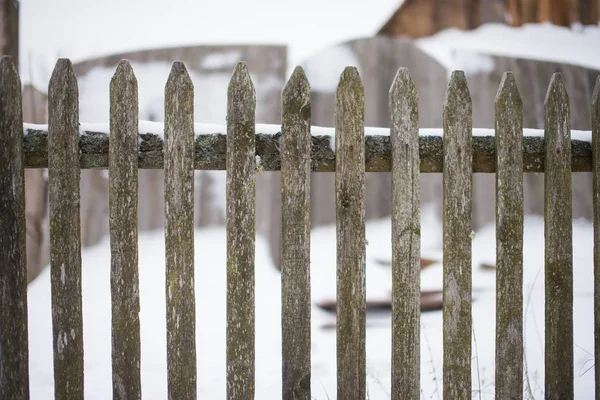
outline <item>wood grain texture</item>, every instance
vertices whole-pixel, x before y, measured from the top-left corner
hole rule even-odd
[[[55,399],[82,399],[84,392],[83,368],[84,364],[82,310],[80,202],[79,133],[78,85],[71,61],[67,59],[59,59],[56,65],[49,83],[48,126],[48,160],[50,231],[50,252],[54,363]]]
[[[0,153],[0,399],[29,399],[28,356],[27,281],[25,206],[22,123],[21,83],[16,69],[10,56],[3,56],[0,61],[0,145],[2,149]]]
[[[227,399],[249,400],[254,398],[255,390],[255,239],[256,226],[255,126],[256,94],[246,64],[238,63],[235,68],[228,89],[227,134],[226,222],[227,240],[227,329],[226,351],[227,371]]]
[[[418,100],[416,89],[407,69],[401,68],[397,73],[391,88],[389,97],[390,119],[390,138],[392,149],[392,271],[392,386],[391,390],[392,398],[396,400],[420,397],[420,180],[419,165]]]
[[[310,280],[310,176],[311,172],[310,99],[310,86],[303,70],[297,66],[283,91],[282,108],[281,166],[281,218],[282,242],[281,246],[282,318],[282,386],[283,400],[311,400],[311,311]]]
[[[569,99],[561,75],[557,73],[552,77],[545,100],[545,134],[546,168],[544,182],[545,287],[545,399],[565,399],[574,397],[573,377],[573,276],[572,253],[572,209],[570,160],[571,152]]]
[[[595,326],[595,359],[600,360],[600,75],[596,81],[595,88],[592,97],[592,108],[591,112],[592,118],[592,138],[593,160],[593,203],[594,215],[593,219],[594,241],[594,304]],[[600,365],[595,365],[595,390],[596,398],[600,400]]]
[[[195,141],[195,170],[226,170],[226,138],[224,132],[197,135]],[[82,134],[80,141],[81,154],[80,167],[84,169],[95,168],[107,168],[108,164],[109,134],[89,131]],[[365,140],[365,172],[391,172],[391,145],[389,136],[366,135]],[[24,147],[25,168],[47,168],[47,131],[35,128],[25,130]],[[443,139],[439,136],[421,136],[419,139],[420,173],[443,173]],[[155,134],[140,132],[138,166],[142,169],[160,169],[164,168],[163,139]],[[496,171],[496,159],[495,140],[494,136],[482,137],[477,136],[472,138],[472,166],[473,172],[491,173]],[[280,149],[281,134],[272,135],[258,132],[255,137],[256,155],[261,156],[261,164],[264,171],[279,171],[281,166]],[[335,172],[336,161],[335,152],[330,148],[331,136],[318,135],[312,136],[311,167],[312,172]],[[545,158],[543,137],[523,137],[523,172],[543,172]],[[592,168],[592,153],[590,141],[572,140],[572,157],[571,167],[573,172],[590,172]]]
[[[197,390],[195,289],[194,270],[194,171],[193,167],[194,145],[193,123],[194,101],[194,90],[192,82],[183,63],[174,62],[165,89],[165,152],[164,156],[165,172],[165,228],[166,274],[167,341],[168,398],[173,400],[186,399],[195,399]]]
[[[496,346],[495,399],[517,399],[523,396],[523,380],[518,378],[523,376],[523,164],[522,149],[523,109],[521,96],[512,73],[504,73],[495,101],[496,120],[495,121],[497,158],[496,191]]]
[[[337,397],[341,399],[364,399],[366,395],[366,350],[365,346],[366,324],[365,225],[366,216],[364,154],[364,89],[357,68],[349,67],[342,73],[336,94],[336,172],[335,176],[336,188],[337,281]]]
[[[112,338],[112,371],[113,399],[141,399],[140,359],[141,355],[140,326],[139,314],[140,310],[139,290],[137,209],[138,205],[138,168],[137,164],[138,146],[138,85],[130,64],[123,59],[119,64],[110,84],[110,124],[112,135],[110,142],[109,173],[109,213],[111,260],[111,293],[112,311],[111,316]]]
[[[443,399],[466,399],[471,397],[471,331],[472,327],[471,298],[471,243],[472,177],[471,173],[472,153],[471,139],[472,123],[472,104],[465,76],[462,71],[454,71],[451,76],[444,102],[443,113],[444,142],[443,203],[443,364]]]

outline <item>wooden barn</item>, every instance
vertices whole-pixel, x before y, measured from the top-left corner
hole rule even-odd
[[[405,0],[378,33],[390,36],[402,36],[416,38],[429,36],[439,31],[449,28],[456,28],[466,30],[474,29],[485,23],[504,23],[517,26],[527,23],[549,22],[556,25],[565,26],[570,26],[574,24],[597,25],[599,18],[599,5],[600,1],[596,0]]]

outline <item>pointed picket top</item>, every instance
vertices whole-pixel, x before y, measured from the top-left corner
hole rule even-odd
[[[111,80],[111,85],[116,84],[120,82],[129,83],[135,82],[137,87],[137,80],[134,73],[133,69],[129,61],[125,59],[121,59],[119,63],[113,76]]]
[[[504,107],[511,106],[522,109],[522,98],[516,82],[514,76],[513,72],[506,72],[503,76],[497,93],[494,101],[496,105],[500,104],[504,104]]]
[[[306,109],[305,105],[310,103],[310,94],[311,90],[309,82],[305,73],[302,67],[297,66],[286,84],[282,92],[283,109],[289,112],[288,115],[292,115],[300,111],[310,113],[310,108]]]
[[[250,104],[256,104],[256,96],[255,89],[246,64],[245,62],[238,62],[234,68],[230,82],[228,86],[228,119],[231,118],[235,120],[243,121],[254,118],[255,111],[253,107],[249,107]]]
[[[193,94],[194,86],[186,68],[184,63],[180,61],[177,61],[173,63],[165,88],[165,99],[179,92],[183,96],[193,101]]]
[[[362,81],[357,68],[352,66],[347,66],[341,74],[336,93],[337,97],[340,97],[342,92],[347,91],[359,93],[360,92],[364,97],[364,90]]]
[[[414,83],[407,68],[402,67],[398,69],[392,84],[389,91],[390,95],[395,97],[406,96],[410,98],[416,97],[417,93]]]
[[[548,123],[554,124],[565,118],[570,119],[569,98],[561,73],[553,73],[545,98],[544,105],[546,116],[546,124],[545,128],[547,133],[549,128]],[[557,137],[557,145],[566,140],[570,140],[569,135],[570,126],[562,126]]]
[[[57,61],[49,82],[49,97],[50,102],[52,97],[51,93],[68,88],[75,90],[78,95],[78,87],[76,74],[75,74],[71,60],[66,58],[62,58],[57,60]]]
[[[466,77],[463,71],[453,71],[446,92],[443,105],[443,110],[444,116],[454,120],[455,113],[459,113],[459,115],[471,114],[471,99]]]
[[[13,81],[16,79],[20,84],[20,79],[17,72],[16,68],[12,60],[12,57],[6,55],[1,57],[0,62],[0,73],[4,80]]]

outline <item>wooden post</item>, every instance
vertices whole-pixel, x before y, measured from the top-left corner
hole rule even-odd
[[[353,67],[347,67],[342,74],[336,93],[336,124],[335,131],[336,165],[336,216],[337,250],[337,398],[342,399],[366,399],[366,352],[365,342],[366,328],[365,223],[366,217],[365,200],[364,107],[364,88],[357,69]]]
[[[310,177],[311,173],[310,94],[310,86],[302,68],[297,66],[283,91],[282,110],[281,164],[281,196],[282,240],[281,255],[282,267],[281,271],[282,287],[282,392],[284,400],[311,400],[311,307],[310,284]]]
[[[401,68],[397,73],[389,93],[390,127],[390,138],[392,149],[392,271],[393,288],[392,293],[392,399],[396,400],[420,397],[420,192],[418,110],[418,96],[413,82],[407,69]]]
[[[255,388],[255,236],[256,191],[255,165],[255,122],[256,94],[247,68],[245,63],[238,63],[235,68],[228,89],[227,141],[226,220],[227,242],[227,346],[226,354],[227,364],[227,399],[254,400]]]
[[[194,87],[183,62],[174,62],[165,89],[165,149],[164,153],[165,217],[166,282],[167,328],[168,399],[172,400],[179,399],[195,399],[197,390],[195,289],[194,272],[194,203]]]
[[[0,153],[0,399],[29,399],[28,358],[27,281],[24,174],[22,151],[23,147],[23,128],[21,98],[21,84],[18,74],[10,56],[3,56],[0,61],[0,145],[2,149]]]
[[[545,98],[545,171],[544,175],[545,265],[545,399],[565,399],[574,397],[573,376],[573,297],[572,238],[571,160],[570,119],[569,99],[560,73],[554,73]]]
[[[523,379],[517,379],[523,376],[523,168],[522,142],[523,122],[522,100],[513,75],[510,71],[504,74],[495,100],[496,160],[497,171],[496,176],[496,330],[496,370],[495,375],[496,387],[495,396],[497,400],[522,398],[523,389]]]
[[[110,132],[111,130],[109,161],[109,212],[111,253],[112,345],[112,365],[113,399],[141,399],[140,359],[141,351],[140,343],[138,251],[137,207],[138,203],[138,89],[137,82],[129,62],[123,60],[119,64],[110,84]]]
[[[55,399],[83,399],[84,389],[83,374],[84,370],[82,308],[80,204],[79,133],[79,109],[77,80],[70,59],[59,59],[54,70],[49,84],[48,125],[48,148],[50,231],[50,249],[54,363]]]
[[[443,399],[471,398],[471,332],[472,326],[471,303],[471,242],[472,224],[471,220],[472,200],[472,147],[471,143],[472,127],[472,104],[465,76],[462,71],[453,71],[443,105],[444,150],[443,177],[443,353]]]
[[[595,321],[595,359],[600,360],[600,76],[596,79],[596,83],[592,98],[592,143],[593,165],[593,181],[594,239],[594,299]],[[596,398],[600,400],[600,365],[595,365]]]
[[[1,0],[0,13],[0,54],[11,56],[16,68],[18,69],[19,63],[19,1],[15,0]]]

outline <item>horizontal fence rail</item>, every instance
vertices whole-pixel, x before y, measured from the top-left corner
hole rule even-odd
[[[194,168],[198,170],[226,170],[226,129],[224,125],[212,133],[202,133],[195,136]],[[109,134],[103,130],[87,128],[82,124],[84,128],[80,137],[80,169],[108,168]],[[256,155],[260,157],[261,169],[265,171],[279,171],[281,167],[281,141],[280,126],[259,125],[256,128]],[[420,173],[443,173],[443,139],[441,130],[421,129],[419,140]],[[365,128],[365,172],[391,172],[392,148],[389,136],[370,134],[370,129]],[[45,125],[37,125],[25,124],[25,130],[23,156],[26,168],[46,168],[48,164],[47,141],[47,129]],[[472,136],[473,172],[491,173],[496,171],[496,147],[493,129],[477,130],[473,131],[490,136]],[[333,139],[329,134],[322,134],[323,128],[313,127],[311,134],[312,145],[311,154],[313,172],[334,172],[336,164]],[[143,127],[139,135],[139,148],[138,167],[142,169],[164,169],[164,141],[160,133],[144,133]],[[523,172],[543,172],[545,156],[543,130],[523,130],[525,135],[523,139]],[[572,139],[572,149],[571,168],[573,172],[592,172],[592,153],[590,141]],[[376,132],[382,128],[374,128]]]
[[[336,333],[338,399],[364,399],[369,394],[366,379],[366,303],[365,172],[392,172],[392,310],[391,399],[418,398],[420,393],[420,172],[443,173],[443,399],[470,398],[474,393],[472,382],[471,243],[472,172],[496,172],[497,301],[495,398],[523,398],[523,172],[545,172],[545,398],[573,398],[573,273],[571,172],[592,171],[594,189],[595,353],[600,356],[600,77],[592,98],[592,132],[571,132],[568,96],[560,73],[553,76],[545,99],[545,130],[523,130],[523,105],[514,77],[509,72],[503,77],[495,102],[495,130],[472,129],[472,102],[464,73],[456,70],[451,76],[443,107],[443,129],[418,129],[418,95],[407,69],[399,69],[389,94],[390,129],[364,127],[364,86],[356,68],[344,69],[336,94],[336,128],[310,127],[310,85],[301,67],[295,70],[283,93],[282,126],[255,124],[256,92],[245,63],[237,63],[228,89],[227,126],[194,124],[193,85],[183,63],[175,62],[165,88],[165,125],[138,120],[137,81],[128,61],[121,62],[111,83],[111,125],[79,125],[77,80],[69,60],[59,59],[49,86],[49,125],[22,124],[20,82],[9,57],[0,63],[0,139],[7,150],[0,154],[0,228],[7,234],[0,236],[0,310],[11,319],[11,329],[0,328],[0,398],[27,398],[28,389],[23,168],[49,168],[51,273],[55,398],[84,398],[84,382],[79,181],[81,168],[109,168],[111,256],[112,370],[113,398],[141,398],[141,378],[137,225],[137,168],[165,169],[165,283],[168,399],[196,399],[197,381],[196,331],[193,205],[194,170],[227,170],[226,192],[227,274],[226,385],[222,388],[228,399],[255,398],[255,287],[256,169],[281,172],[282,218],[282,398],[311,399],[310,202],[310,172],[335,172],[337,271]],[[600,368],[596,367],[596,394],[600,393]]]

